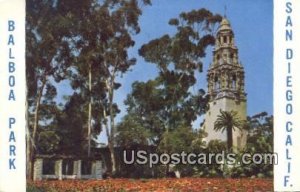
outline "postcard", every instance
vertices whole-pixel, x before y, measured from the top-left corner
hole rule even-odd
[[[296,13],[300,12],[300,2],[295,0],[278,1],[201,0],[101,0],[71,1],[0,0],[0,177],[0,192],[39,191],[247,191],[300,191],[299,155],[300,113],[299,63],[300,59],[300,21]]]

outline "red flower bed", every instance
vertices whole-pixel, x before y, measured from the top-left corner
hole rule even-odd
[[[151,192],[164,192],[164,191],[168,192],[179,191],[186,192],[213,191],[248,192],[254,192],[252,191],[260,192],[273,191],[273,181],[270,179],[233,179],[211,178],[189,178],[173,179],[167,178],[169,179],[142,179],[138,180],[130,179],[118,179],[96,180],[74,180],[52,181],[43,181],[28,183],[28,185],[36,187],[47,191],[68,192],[86,191],[87,192],[97,191],[110,192],[121,192],[125,191],[132,192],[140,191]]]

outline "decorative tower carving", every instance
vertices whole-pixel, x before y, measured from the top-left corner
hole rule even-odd
[[[213,61],[207,73],[208,91],[210,98],[209,105],[209,109],[205,116],[204,128],[208,134],[207,140],[218,139],[226,141],[227,139],[225,130],[223,133],[214,131],[214,123],[220,113],[220,110],[227,111],[236,111],[242,120],[246,119],[246,94],[244,88],[245,81],[244,83],[245,76],[244,69],[238,58],[238,50],[235,45],[233,32],[229,22],[226,18],[223,18],[217,33],[216,40],[216,44],[213,53]],[[237,129],[233,133],[233,146],[243,147],[246,142],[246,133]]]

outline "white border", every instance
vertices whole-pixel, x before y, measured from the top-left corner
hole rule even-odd
[[[300,0],[274,0],[274,85],[274,150],[278,155],[278,165],[274,165],[274,191],[300,191],[300,110],[300,33],[300,19],[299,15],[300,9]],[[292,29],[293,37],[293,41],[286,41],[286,29]],[[286,49],[293,49],[293,58],[288,61],[286,57]],[[292,100],[287,102],[286,95],[286,90],[292,90]],[[293,123],[292,130],[291,132],[287,132],[286,127],[286,122],[289,121]],[[289,103],[292,105],[293,110],[293,114],[287,114],[286,107]],[[286,27],[287,17],[290,16],[292,21],[292,27]],[[287,4],[291,2],[292,12],[287,14]],[[287,76],[291,76],[290,78],[292,86],[287,88]],[[290,135],[292,145],[286,145],[287,136]],[[291,69],[290,74],[288,71],[288,62],[290,62]],[[285,185],[285,175],[289,181]],[[290,162],[290,172],[287,170]]]
[[[26,191],[26,169],[25,138],[25,0],[2,0],[0,3],[0,192],[21,192]],[[16,71],[12,73],[9,73],[8,64],[9,61],[14,61]],[[8,20],[13,20],[15,23],[15,31],[8,31]],[[14,145],[16,148],[16,156],[14,157],[9,155],[9,149],[10,145]],[[10,75],[15,76],[15,87],[10,87],[8,81]],[[8,96],[11,89],[15,92],[16,101],[9,101]],[[16,169],[9,169],[9,158],[15,158],[15,165]],[[16,118],[16,123],[9,129],[8,121],[10,117]],[[10,131],[13,130],[16,142],[9,142]],[[13,35],[15,45],[8,45],[9,34]],[[9,48],[11,48],[11,56],[15,56],[15,59],[9,59]]]

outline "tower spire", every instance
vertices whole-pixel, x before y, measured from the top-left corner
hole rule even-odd
[[[244,87],[244,71],[243,67],[239,61],[238,56],[238,50],[235,45],[234,38],[234,34],[229,22],[227,18],[223,18],[220,24],[217,34],[216,39],[216,43],[213,54],[213,61],[208,71],[207,77],[208,81],[208,92],[210,95],[210,99],[213,100],[219,99],[225,97],[231,98],[235,100],[245,100],[246,98]]]
[[[227,5],[225,3],[224,8],[224,18],[227,18],[226,13],[227,15]]]

